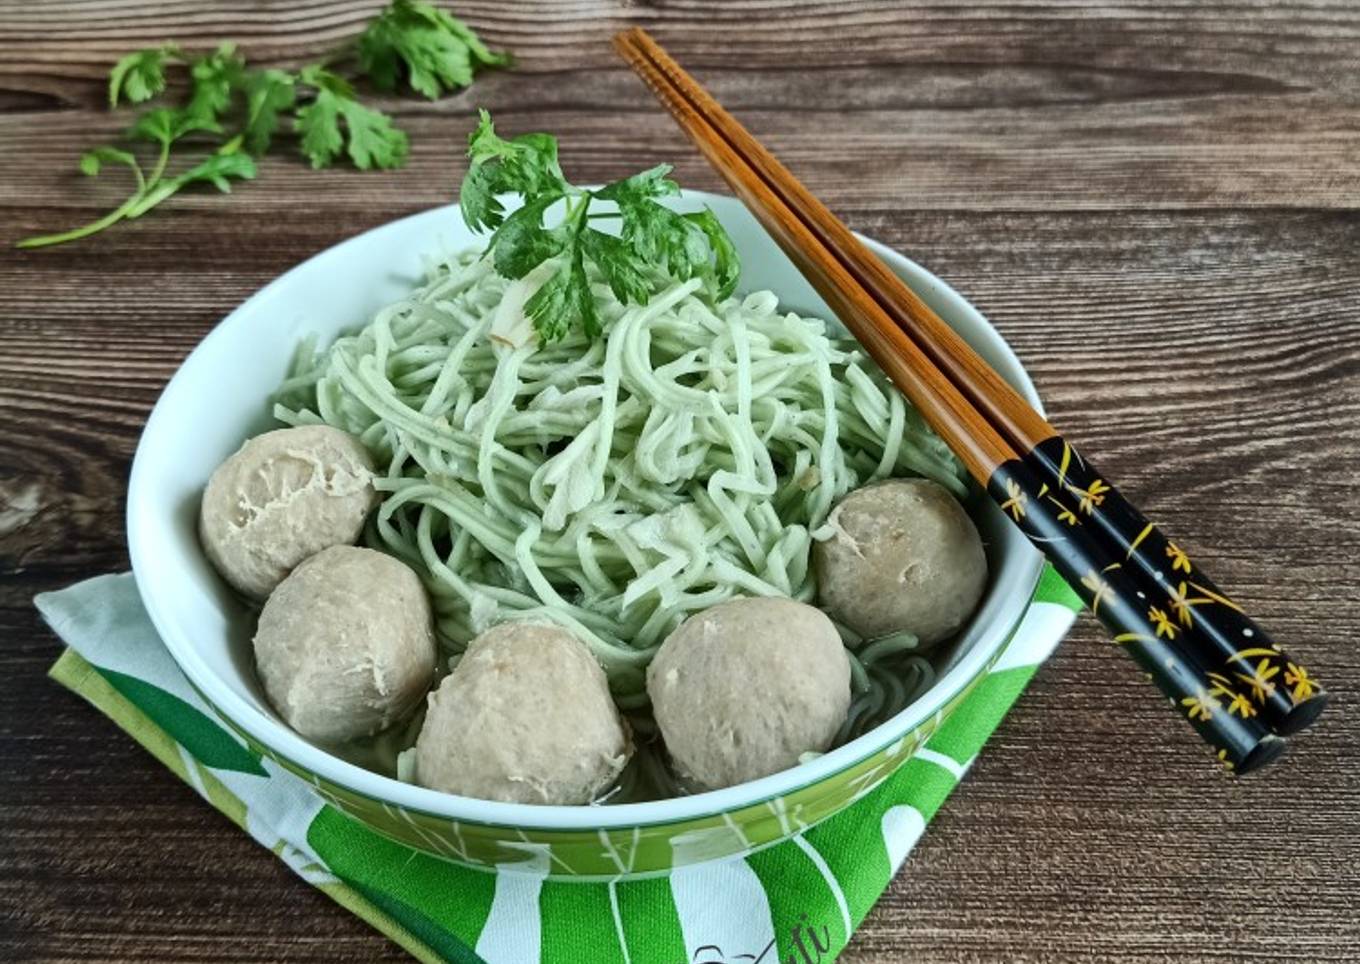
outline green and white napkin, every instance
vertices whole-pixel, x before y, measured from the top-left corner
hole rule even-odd
[[[159,640],[141,604],[131,574],[107,575],[35,599],[39,609],[68,648],[50,671],[53,678],[90,702],[219,810],[313,885],[424,961],[593,964],[820,964],[838,955],[1000,721],[1072,623],[1080,601],[1053,571],[1047,569],[1025,618],[991,672],[922,749],[885,783],[844,811],[789,840],[745,857],[684,868],[659,879],[599,883],[547,880],[515,872],[492,873],[454,865],[394,843],[326,805],[303,781],[244,747],[197,697]]]

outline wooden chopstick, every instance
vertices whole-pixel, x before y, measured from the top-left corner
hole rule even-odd
[[[1118,549],[1125,563],[1151,581],[1152,598],[1166,600],[1157,610],[1177,612],[1176,622],[1165,632],[1187,634],[1182,645],[1214,676],[1216,690],[1250,688],[1257,708],[1270,727],[1280,733],[1294,733],[1314,721],[1326,704],[1326,694],[1300,665],[1293,662],[1243,610],[1228,599],[1188,557],[1129,502],[959,336],[869,250],[762,145],[655,43],[643,30],[631,32],[631,41],[750,163],[792,209],[799,212],[827,247],[839,253],[848,269],[1015,448],[1045,484],[1062,497],[1072,496],[1087,517]],[[1278,685],[1269,683],[1274,676],[1289,677]]]
[[[1177,614],[1162,632],[1184,636],[1181,646],[1213,677],[1213,687],[1231,699],[1248,687],[1253,707],[1276,733],[1294,733],[1315,721],[1326,704],[1326,694],[1301,666],[1293,661],[1172,542],[1134,506],[1003,379],[976,352],[782,165],[778,160],[640,28],[627,32],[628,43],[638,49],[702,117],[743,157],[790,209],[798,212],[822,243],[840,256],[845,267],[1013,448],[1049,490],[1076,507],[1115,547],[1121,563],[1140,571],[1148,598],[1163,601],[1156,611]]]
[[[1221,761],[1241,772],[1263,765],[1281,751],[1284,743],[1240,708],[1240,694],[1232,693],[1240,715],[1214,712],[1213,683],[1193,659],[1165,639],[1138,600],[1142,590],[1091,531],[1070,528],[1064,520],[1076,516],[1049,492],[1049,488],[912,338],[895,337],[905,331],[822,233],[807,222],[784,190],[779,190],[706,115],[703,102],[690,89],[703,90],[672,61],[658,62],[658,46],[638,30],[614,38],[618,49],[786,251],[884,370],[957,453],[968,468],[1052,560],[1067,579],[1085,588],[1088,604],[1177,706],[1187,707],[1190,721],[1206,740],[1218,748]],[[1046,495],[1061,511],[1055,512],[1044,499]]]
[[[631,38],[794,210],[798,210],[828,247],[842,252],[848,269],[1014,447],[1053,491],[1073,495],[1092,523],[1117,546],[1125,561],[1153,582],[1154,598],[1166,597],[1165,606],[1181,614],[1171,632],[1187,632],[1186,648],[1216,677],[1216,689],[1249,687],[1261,715],[1276,732],[1293,733],[1313,722],[1326,704],[1326,694],[1299,664],[1294,663],[1242,609],[1230,601],[1188,557],[1128,501],[960,337],[869,250],[773,156],[641,30]],[[1274,676],[1288,676],[1290,681],[1278,686],[1269,683]]]
[[[720,173],[742,172],[728,182],[787,252],[817,250],[824,254],[802,266],[835,313],[857,320],[855,335],[893,381],[922,412],[932,413],[941,431],[957,438],[956,454],[975,477],[987,478],[998,466],[1017,457],[1013,449],[985,422],[955,387],[928,359],[910,337],[869,297],[839,261],[828,253],[802,220],[774,194],[772,190],[676,91],[641,53],[623,45],[626,34],[615,39],[618,48],[692,137],[701,151]]]

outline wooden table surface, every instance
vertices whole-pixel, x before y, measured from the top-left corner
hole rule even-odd
[[[1360,525],[1360,7],[1352,0],[1285,2],[825,2],[507,4],[466,0],[456,10],[520,63],[438,103],[399,99],[390,104],[412,135],[411,163],[399,173],[315,172],[281,154],[231,198],[195,192],[88,242],[26,254],[9,247],[20,235],[84,222],[119,201],[120,178],[82,179],[75,157],[127,123],[105,109],[102,77],[119,54],[164,38],[199,46],[234,38],[254,60],[296,63],[355,33],[376,2],[0,2],[0,770],[0,958],[57,961],[368,961],[401,959],[399,949],[295,878],[80,701],[43,678],[60,647],[31,607],[32,594],[127,566],[122,511],[129,463],[146,413],[183,356],[232,307],[290,265],[364,229],[453,199],[474,107],[489,106],[507,130],[554,130],[573,179],[595,182],[668,159],[685,185],[715,189],[718,180],[607,47],[612,30],[645,24],[850,223],[922,261],[973,300],[1016,346],[1058,422],[1333,689],[1330,713],[1271,771],[1237,782],[1220,775],[1191,734],[1088,619],[1044,669],[843,956],[848,962],[1360,960],[1360,616],[1356,588]]]

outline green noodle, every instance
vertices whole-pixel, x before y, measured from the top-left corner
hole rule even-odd
[[[644,307],[624,307],[597,278],[592,285],[607,334],[592,342],[577,332],[549,345],[511,346],[491,337],[496,310],[509,286],[476,251],[432,262],[424,285],[323,350],[304,340],[277,395],[274,414],[286,424],[328,423],[359,436],[384,466],[376,483],[383,500],[365,535],[367,543],[404,559],[421,574],[431,594],[441,644],[453,661],[475,634],[504,619],[546,618],[568,627],[592,648],[643,746],[615,798],[675,792],[654,749],[643,671],[663,639],[688,615],[740,594],[816,597],[809,552],[836,500],[855,487],[892,475],[925,475],[961,495],[965,491],[959,463],[852,341],[830,334],[823,322],[777,311],[777,298],[768,290],[713,306],[700,296],[698,280],[661,287]],[[934,672],[907,635],[864,643],[842,630],[853,665],[854,699],[838,741],[849,740],[897,712],[930,684]],[[370,764],[395,773],[395,753],[415,735],[407,730]]]

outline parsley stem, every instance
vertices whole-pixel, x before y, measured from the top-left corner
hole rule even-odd
[[[54,245],[82,238],[99,232],[111,226],[127,215],[143,195],[139,192],[130,197],[121,205],[100,219],[83,226],[62,233],[30,237],[17,242],[16,247],[26,249]]]
[[[566,205],[563,216],[563,225],[576,221],[583,205],[588,205],[588,194],[584,194],[573,196],[568,196],[566,200]]]
[[[173,182],[161,184],[161,180],[167,166],[172,140],[166,139],[161,142],[161,149],[154,168],[137,195],[130,199],[130,203],[126,206],[126,218],[136,219],[174,193],[177,187]]]
[[[147,182],[147,188],[153,187],[158,183],[166,168],[168,161],[171,143],[170,139],[161,140],[161,149],[155,165]]]
[[[138,198],[134,199],[134,203],[127,213],[128,219],[135,219],[141,216],[170,196],[179,188],[175,182],[171,181],[160,184]]]
[[[572,235],[577,238],[584,229],[588,216],[588,209],[593,198],[593,194],[589,191],[583,191],[569,203],[569,207],[564,216],[564,224],[571,223],[576,224]]]

